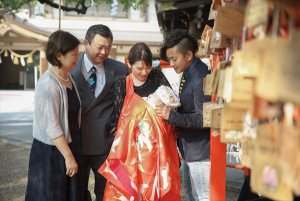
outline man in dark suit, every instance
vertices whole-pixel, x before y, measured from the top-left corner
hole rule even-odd
[[[178,140],[178,146],[181,154],[184,160],[182,164],[183,166],[183,185],[189,199],[190,200],[209,200],[210,166],[210,130],[206,128],[203,128],[203,103],[211,100],[211,96],[205,96],[203,90],[203,80],[210,72],[205,64],[198,58],[194,55],[198,50],[198,41],[186,30],[173,30],[164,40],[160,51],[160,55],[162,59],[169,61],[171,66],[173,67],[177,74],[183,73],[179,89],[179,93],[181,104],[177,111],[170,111],[165,105],[159,105],[156,109],[157,115],[167,120],[167,123],[174,125],[178,128],[179,137]]]
[[[85,53],[81,55],[79,60],[77,61],[75,69],[71,73],[76,83],[80,95],[82,106],[82,119],[81,124],[83,161],[84,165],[83,170],[78,170],[84,172],[84,181],[86,189],[88,189],[88,183],[91,168],[95,175],[95,182],[94,193],[95,191],[97,201],[103,200],[104,191],[106,183],[106,179],[102,175],[98,173],[98,170],[107,158],[114,138],[113,134],[116,126],[113,104],[113,97],[114,85],[118,79],[128,74],[128,70],[125,64],[108,58],[111,48],[113,40],[113,36],[111,31],[107,26],[99,24],[91,26],[87,31],[84,42]]]

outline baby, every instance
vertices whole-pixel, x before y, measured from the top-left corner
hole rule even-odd
[[[170,87],[162,85],[153,93],[151,94],[147,97],[143,97],[143,99],[155,109],[155,105],[158,105],[162,103],[166,105],[169,109],[174,110],[174,109],[179,107],[181,104],[179,99],[172,89]]]

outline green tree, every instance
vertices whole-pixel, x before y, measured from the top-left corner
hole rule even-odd
[[[23,7],[32,5],[34,6],[38,1],[42,4],[46,4],[54,8],[58,8],[59,7],[58,3],[54,3],[54,0],[1,0],[0,3],[0,12],[7,13],[9,13],[13,15],[21,10]],[[69,11],[74,11],[78,13],[79,14],[85,14],[88,8],[91,7],[93,1],[96,6],[101,3],[112,4],[114,0],[62,0],[62,2],[61,9],[68,12]],[[128,8],[132,7],[135,9],[142,9],[148,6],[148,0],[118,0],[118,2],[124,5],[124,10],[128,10]]]

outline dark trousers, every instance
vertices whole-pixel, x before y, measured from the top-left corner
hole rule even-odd
[[[95,181],[94,192],[96,196],[96,201],[103,201],[104,192],[107,180],[98,172],[98,170],[102,165],[105,161],[107,159],[108,155],[84,155],[83,158],[83,162],[84,180],[84,184],[86,189],[88,189],[88,187],[90,172],[91,168],[94,173],[95,177]]]

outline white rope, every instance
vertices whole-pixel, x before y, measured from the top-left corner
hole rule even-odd
[[[117,13],[117,9],[118,1],[117,0],[113,0],[113,3],[111,5],[112,9],[111,10],[111,16],[114,21],[116,17],[115,17]]]

